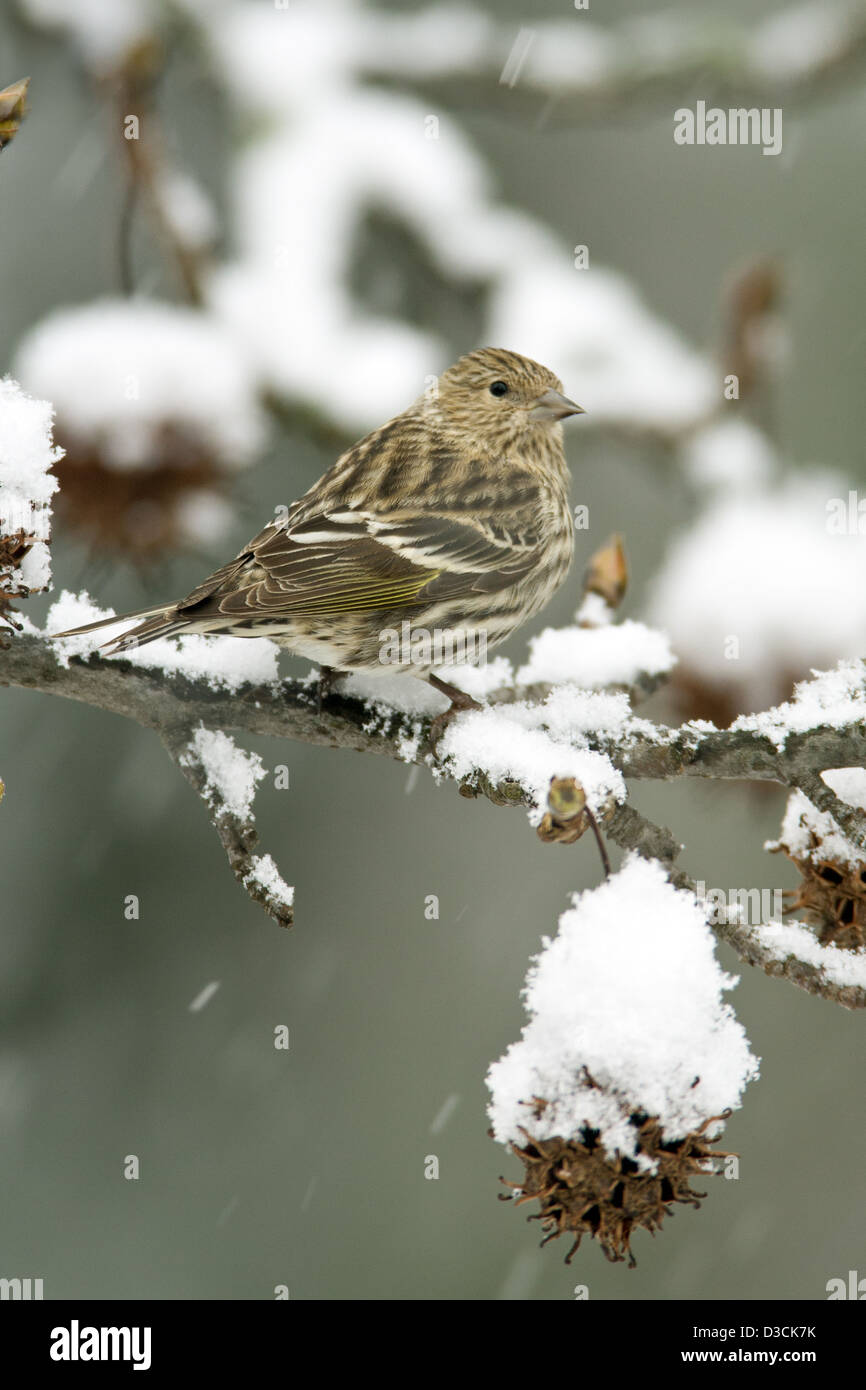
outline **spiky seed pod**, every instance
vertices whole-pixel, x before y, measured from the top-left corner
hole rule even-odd
[[[785,915],[794,915],[813,929],[822,945],[832,944],[842,949],[855,950],[866,945],[866,861],[862,852],[847,836],[830,811],[821,811],[800,791],[793,791],[789,798],[778,840],[766,846],[774,853],[783,852],[797,868],[802,878],[798,887],[783,894]],[[861,768],[837,769],[826,776],[828,784],[845,802],[861,807],[866,803],[866,774]]]
[[[784,893],[786,915],[794,915],[815,928],[821,945],[833,944],[843,949],[857,949],[866,945],[866,862],[851,863],[822,851],[822,839],[817,831],[809,830],[810,848],[808,852],[798,852],[779,841],[773,852],[783,851],[803,876],[797,888]]]
[[[0,536],[0,620],[12,622],[9,614],[14,599],[27,596],[29,590],[20,581],[19,571],[21,563],[31,548],[34,538],[27,535],[22,529],[12,534]]]
[[[706,1128],[729,1116],[709,1117],[698,1130],[673,1141],[665,1139],[658,1120],[635,1112],[628,1121],[637,1130],[637,1158],[610,1158],[593,1131],[583,1131],[582,1140],[536,1139],[525,1129],[523,1146],[511,1145],[512,1152],[526,1165],[523,1182],[500,1180],[514,1191],[508,1196],[500,1194],[501,1200],[514,1200],[517,1205],[537,1199],[541,1209],[527,1219],[540,1221],[545,1233],[542,1246],[566,1233],[574,1239],[564,1261],[570,1263],[586,1234],[597,1241],[607,1259],[615,1263],[627,1261],[631,1269],[637,1264],[630,1245],[633,1232],[642,1228],[655,1234],[676,1203],[699,1207],[706,1193],[692,1191],[690,1179],[712,1173],[717,1160],[731,1155],[715,1148],[705,1135]],[[637,1160],[642,1156],[653,1163],[654,1171],[643,1170]],[[547,1102],[536,1100],[536,1114],[540,1114]]]

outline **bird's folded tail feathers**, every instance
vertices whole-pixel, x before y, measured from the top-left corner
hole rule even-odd
[[[102,649],[111,654],[122,652],[185,629],[189,625],[188,620],[178,619],[176,606],[172,604],[133,611],[127,614],[100,620],[72,629],[50,635],[52,640],[81,635],[100,629],[113,626],[139,618],[145,619],[125,633],[104,643]]]

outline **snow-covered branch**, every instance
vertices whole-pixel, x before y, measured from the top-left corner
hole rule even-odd
[[[286,885],[270,855],[259,856],[254,853],[258,840],[252,809],[256,786],[265,774],[261,759],[236,747],[233,741],[220,730],[171,728],[161,731],[162,740],[177,766],[205,803],[234,875],[253,901],[257,902],[281,926],[290,927],[293,922],[293,889]]]
[[[488,107],[498,87],[500,110],[542,115],[546,125],[568,125],[596,117],[615,117],[630,109],[666,109],[684,91],[696,91],[712,103],[775,105],[812,98],[861,72],[866,62],[866,9],[861,0],[824,4],[811,1],[758,21],[743,22],[720,14],[697,15],[684,9],[635,19],[629,17],[613,28],[602,28],[580,12],[567,19],[535,23],[516,32],[478,14],[462,13],[462,62],[456,71],[453,56],[436,43],[435,9],[382,28],[384,44],[369,56],[368,70],[385,78],[403,72],[411,62],[417,82],[459,108],[482,99]],[[449,11],[452,33],[457,15]]]
[[[253,856],[254,834],[249,813],[256,772],[225,735],[231,730],[377,754],[428,767],[434,776],[453,779],[462,795],[527,809],[531,823],[543,831],[551,778],[574,778],[605,835],[622,848],[663,863],[677,886],[696,886],[686,872],[674,866],[680,847],[669,830],[655,825],[627,803],[625,778],[668,780],[685,777],[772,781],[816,790],[822,770],[866,763],[866,686],[862,667],[854,662],[799,686],[789,705],[742,719],[725,731],[697,722],[673,729],[633,715],[627,694],[557,684],[535,702],[520,698],[521,686],[507,680],[511,669],[500,659],[482,672],[468,668],[461,673],[475,696],[494,691],[486,708],[461,715],[445,730],[434,759],[429,747],[429,729],[443,697],[407,677],[344,680],[319,712],[312,682],[277,679],[276,650],[268,643],[190,637],[181,648],[155,643],[127,657],[70,656],[25,621],[26,630],[0,651],[0,683],[56,694],[114,712],[158,732],[192,784],[205,798],[233,870],[245,889],[278,920],[289,921],[290,907],[260,866],[276,867]],[[742,959],[847,1007],[866,1006],[866,971],[861,955],[819,943],[804,927],[748,926],[734,920],[715,927]],[[840,801],[854,853],[866,844],[863,816],[830,791],[831,809]],[[251,788],[242,807],[213,771],[229,761]],[[66,596],[57,608],[67,621],[79,602]],[[594,633],[580,632],[591,651]]]

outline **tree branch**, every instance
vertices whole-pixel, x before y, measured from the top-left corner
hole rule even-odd
[[[404,762],[425,763],[429,757],[425,742],[431,718],[380,707],[380,719],[371,723],[370,703],[338,691],[330,695],[324,708],[318,713],[315,695],[306,682],[286,678],[271,685],[249,684],[233,690],[217,689],[206,680],[135,666],[121,659],[70,658],[68,666],[59,665],[52,642],[31,633],[21,633],[0,649],[0,685],[28,688],[68,698],[126,717],[160,732],[199,725],[291,739],[311,744],[379,754]],[[866,764],[866,721],[852,718],[851,722],[790,733],[783,748],[754,728],[715,729],[688,724],[675,728],[636,719],[618,735],[586,733],[582,746],[606,755],[626,779],[671,780],[680,777],[776,781],[783,785],[816,787],[809,777],[826,769]],[[514,781],[495,782],[481,769],[459,781],[465,795],[483,794],[497,804],[531,805],[529,792]],[[855,811],[844,828],[858,847],[866,848],[865,815]],[[526,697],[519,687],[495,694],[492,702],[506,704]],[[818,779],[832,809],[839,799]],[[418,751],[407,754],[407,738],[413,737]],[[535,696],[551,687],[532,686]]]
[[[791,777],[791,785],[799,789],[818,810],[830,814],[843,833],[859,848],[866,848],[866,811],[842,800],[824,781],[818,772],[804,770]]]
[[[722,920],[711,923],[715,935],[733,949],[744,964],[762,969],[768,976],[784,979],[809,993],[852,1010],[866,1007],[866,988],[857,985],[841,984],[829,978],[820,967],[782,949],[776,949],[766,929],[735,920]],[[681,847],[668,829],[656,825],[628,804],[617,807],[604,823],[605,834],[622,848],[635,850],[644,857],[660,860],[670,871],[669,876],[673,885],[695,892],[698,884],[685,870],[673,868]]]
[[[431,718],[375,706],[336,691],[319,712],[314,688],[291,679],[219,690],[206,680],[139,667],[121,659],[70,658],[67,666],[60,665],[50,640],[24,632],[0,647],[0,684],[62,696],[120,715],[157,732],[189,782],[204,798],[234,873],[249,894],[286,926],[292,916],[253,872],[255,835],[251,823],[236,817],[207,790],[205,770],[190,753],[191,729],[233,730],[382,755],[404,762],[433,765],[428,743]],[[687,777],[775,781],[800,788],[823,809],[829,809],[855,845],[866,847],[866,816],[840,801],[818,776],[822,769],[866,764],[866,722],[852,715],[850,722],[790,733],[782,748],[755,728],[718,729],[686,724],[677,730],[638,719],[627,722],[620,735],[585,733],[575,745],[605,755],[626,778],[664,780]],[[774,950],[756,928],[728,921],[715,929],[744,961],[849,1008],[866,1006],[866,989],[829,982],[820,967]],[[616,844],[664,863],[675,885],[695,889],[694,879],[674,866],[681,847],[669,830],[654,824],[628,804],[611,805],[602,816],[602,830]],[[463,796],[484,796],[497,805],[533,807],[535,795],[516,779],[495,780],[482,767],[459,777],[445,760],[436,770],[456,780]],[[510,703],[522,693],[516,689],[501,692],[502,703]]]
[[[208,777],[207,771],[193,744],[193,728],[188,726],[161,730],[161,739],[175,764],[204,802],[235,877],[253,901],[259,904],[280,926],[289,927],[293,924],[292,892],[282,882],[270,857],[253,854],[259,839],[252,816],[242,817],[233,810]]]

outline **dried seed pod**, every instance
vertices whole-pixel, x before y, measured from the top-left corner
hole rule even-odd
[[[155,301],[107,299],[81,308],[59,310],[30,331],[18,349],[17,374],[26,387],[56,405],[56,436],[67,453],[58,472],[61,490],[58,506],[62,522],[102,553],[114,554],[143,563],[186,543],[210,543],[227,529],[232,517],[228,499],[232,475],[253,463],[266,438],[266,419],[259,402],[256,372],[229,332],[207,313]]]
[[[761,257],[735,271],[726,285],[725,304],[727,320],[724,353],[725,371],[737,377],[741,399],[767,380],[785,345],[778,316],[783,296],[784,284],[782,267],[777,258]]]
[[[689,1184],[695,1176],[713,1174],[717,1159],[731,1156],[728,1152],[714,1149],[704,1133],[710,1125],[725,1119],[730,1112],[707,1119],[698,1130],[674,1141],[666,1140],[657,1119],[633,1113],[628,1121],[637,1132],[637,1158],[609,1157],[593,1131],[584,1131],[580,1140],[537,1139],[524,1129],[525,1144],[511,1144],[512,1151],[526,1166],[522,1182],[501,1181],[513,1190],[511,1199],[519,1204],[536,1199],[541,1209],[528,1219],[539,1220],[545,1233],[542,1245],[567,1233],[574,1241],[564,1260],[570,1264],[585,1234],[596,1240],[609,1261],[637,1264],[630,1244],[633,1233],[642,1228],[654,1234],[676,1203],[699,1207],[705,1193],[695,1192]],[[547,1106],[543,1099],[535,1100],[536,1115]]]
[[[66,455],[57,472],[62,485],[57,509],[61,520],[99,553],[113,552],[137,564],[144,564],[166,552],[225,530],[230,514],[230,481],[219,459],[200,438],[168,422],[154,432],[155,449],[147,466],[119,470],[96,438],[87,438],[58,425],[57,434]]]
[[[795,915],[815,930],[821,945],[833,944],[843,949],[855,950],[866,945],[866,861],[861,850],[845,835],[831,813],[819,809],[798,789],[790,794],[778,841],[767,846],[773,852],[783,852],[796,866],[802,877],[799,887],[785,894],[785,915]],[[842,800],[862,809],[866,804],[866,771],[860,767],[828,770],[823,776],[827,784]]]
[[[584,574],[582,587],[583,598],[577,617],[580,626],[597,626],[609,620],[611,613],[618,608],[624,597],[628,583],[628,568],[621,535],[615,533],[591,558]],[[603,606],[601,613],[595,611],[601,606],[590,599],[591,594],[602,600]]]
[[[808,849],[792,848],[781,839],[772,848],[774,852],[783,851],[803,876],[798,888],[785,892],[785,914],[797,916],[815,929],[822,945],[833,944],[844,949],[857,949],[866,945],[866,862],[844,858],[827,845],[817,829],[809,828],[808,833]]]

